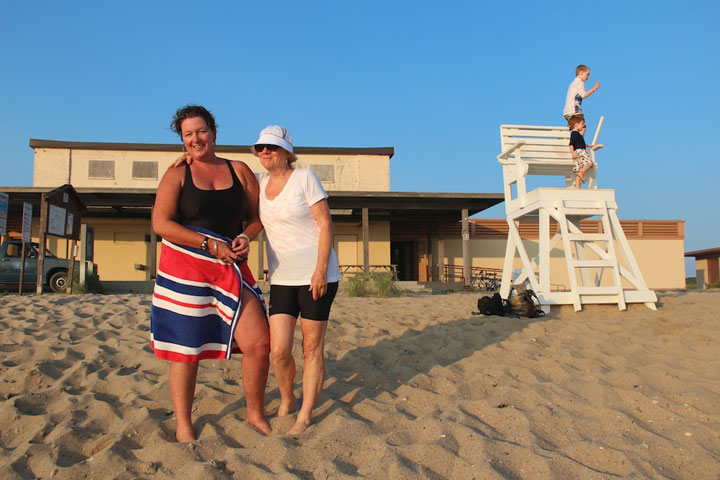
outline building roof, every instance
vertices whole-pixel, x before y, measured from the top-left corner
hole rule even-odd
[[[687,252],[683,255],[686,257],[696,257],[696,259],[714,258],[720,256],[720,247],[716,247],[718,248],[713,248],[709,249]]]
[[[81,150],[108,150],[131,151],[159,151],[163,152],[172,151],[182,152],[183,144],[129,143],[85,142],[76,142],[36,139],[29,139],[30,148],[57,148]],[[302,147],[298,146],[293,148],[295,154],[353,155],[380,155],[392,158],[394,154],[394,147],[348,148],[322,147]],[[215,152],[243,153],[252,154],[249,145],[215,145]]]
[[[453,222],[461,219],[461,209],[468,209],[468,215],[473,215],[503,201],[505,197],[500,193],[452,193],[328,191],[328,201],[335,221],[360,221],[363,208],[369,208],[369,217],[374,220],[405,221],[434,221]],[[154,205],[156,189],[119,189],[97,188],[76,188],[78,196],[87,208],[85,217],[106,218],[149,218],[150,208]],[[9,206],[8,217],[22,216],[22,203],[27,202],[34,204],[33,212],[38,213],[41,195],[54,189],[49,187],[0,187],[1,191],[9,194]]]

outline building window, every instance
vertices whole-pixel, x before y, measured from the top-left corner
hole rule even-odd
[[[335,182],[334,165],[327,165],[311,164],[310,167],[316,174],[321,182]]]
[[[115,168],[115,162],[111,160],[110,161],[104,160],[90,160],[88,166],[88,177],[91,178],[114,179],[115,177],[114,166]]]
[[[146,179],[157,180],[158,168],[157,162],[141,161],[134,161],[132,165],[132,179]]]

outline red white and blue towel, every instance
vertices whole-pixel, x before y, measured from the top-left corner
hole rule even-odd
[[[263,296],[245,261],[240,265],[223,263],[205,250],[178,245],[163,239],[159,265],[151,309],[151,341],[156,357],[161,359],[182,362],[193,362],[205,359],[229,359],[231,354],[240,352],[233,338],[242,307],[242,288],[248,288],[264,306]],[[188,227],[211,238],[230,243],[229,239],[198,227]]]

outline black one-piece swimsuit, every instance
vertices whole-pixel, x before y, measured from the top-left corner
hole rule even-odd
[[[248,208],[247,196],[243,187],[229,161],[225,160],[231,174],[233,182],[231,187],[223,190],[205,190],[197,188],[193,181],[190,166],[186,164],[185,171],[185,180],[180,193],[178,209],[178,223],[204,228],[232,239],[243,231],[243,224]]]

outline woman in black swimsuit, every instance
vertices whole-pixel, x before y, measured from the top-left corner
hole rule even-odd
[[[171,244],[194,249],[196,257],[204,255],[220,267],[243,261],[249,251],[249,243],[262,229],[258,214],[258,183],[253,173],[245,163],[238,161],[230,162],[215,155],[216,125],[213,115],[201,106],[189,105],[178,110],[171,126],[180,136],[189,157],[193,160],[190,165],[169,168],[161,180],[157,192],[152,221],[155,232]],[[242,353],[242,377],[247,407],[247,421],[263,433],[270,434],[270,426],[264,415],[264,397],[269,365],[269,332],[264,308],[250,288],[241,288],[238,293],[242,306],[234,327],[234,338]],[[212,347],[197,347],[192,341],[172,340],[172,332],[162,341],[153,331],[156,356],[171,361],[169,383],[177,420],[176,440],[183,442],[195,440],[191,416],[199,359],[210,358],[206,351]],[[153,301],[153,321],[157,326],[162,312],[156,316],[156,298],[160,298],[158,305],[167,299],[159,294],[157,285]],[[192,336],[203,336],[205,332],[200,331]],[[224,236],[228,241],[218,240]],[[164,350],[165,345],[173,345]]]

